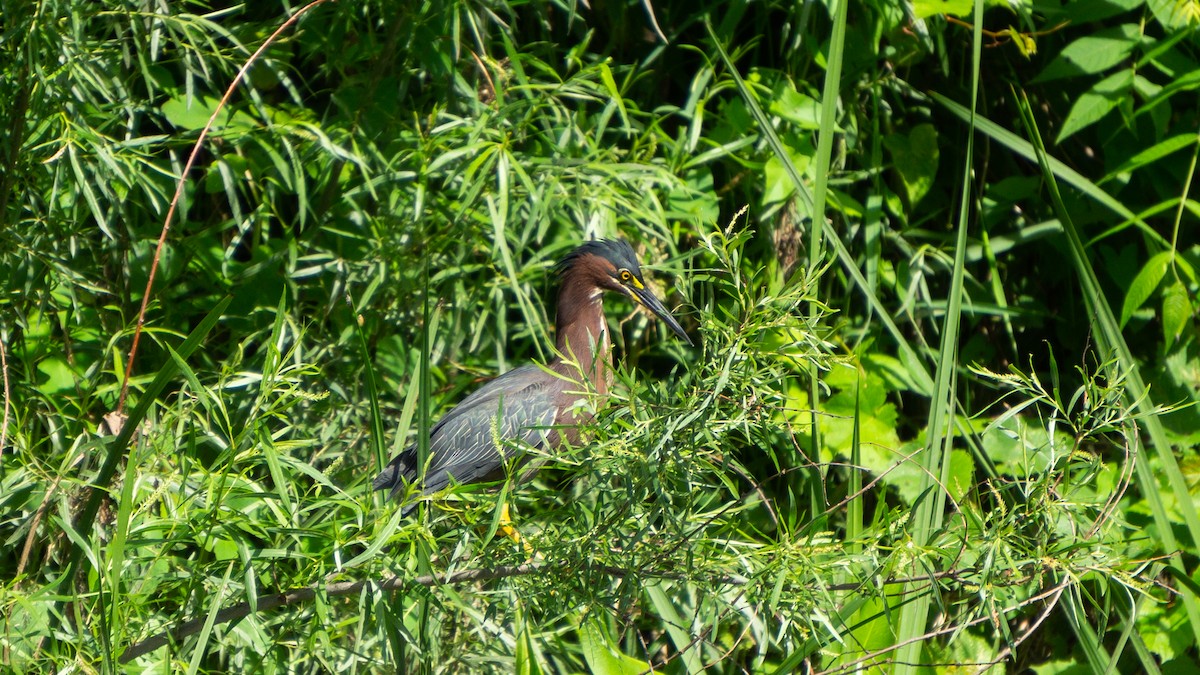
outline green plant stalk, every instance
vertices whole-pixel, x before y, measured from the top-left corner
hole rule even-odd
[[[432,340],[431,331],[431,305],[429,299],[431,288],[429,281],[429,259],[425,256],[422,271],[422,317],[420,366],[418,376],[420,380],[420,395],[418,401],[418,455],[417,474],[423,486],[424,472],[428,464],[429,444],[429,431],[432,425],[431,419],[430,400],[432,388],[431,365]],[[428,594],[422,593],[419,600],[417,636],[419,641],[420,672],[433,673],[433,651],[438,641],[438,622],[432,620],[432,608]],[[418,541],[416,546],[418,558],[417,564],[420,574],[431,574],[432,569],[428,547],[424,541]],[[403,596],[397,596],[397,615],[403,617]],[[427,507],[420,507],[418,518],[427,517]],[[404,663],[403,654],[400,662]]]
[[[1187,204],[1191,186],[1194,180],[1198,157],[1200,153],[1200,132],[1198,132],[1197,138],[1193,146],[1193,151],[1183,183],[1181,194],[1175,216],[1170,244],[1173,259],[1178,253],[1178,237],[1180,225]],[[1178,281],[1178,270],[1174,262],[1171,267],[1173,273]]]
[[[835,133],[837,105],[840,95],[840,79],[844,57],[848,0],[843,0],[837,3],[825,77],[823,86],[820,125],[816,153],[817,172],[814,181],[812,202],[810,206],[812,220],[824,223],[830,161]],[[820,370],[816,362],[808,365],[811,437],[812,445],[810,452],[812,457],[820,457],[822,441],[820,427]],[[819,268],[824,257],[823,235],[824,226],[809,226],[808,269],[815,270]],[[809,302],[809,320],[815,325],[823,310],[817,301]],[[825,506],[819,502],[821,490],[813,490],[812,500],[818,512]]]
[[[982,44],[982,22],[977,20],[973,25],[971,100],[970,109],[972,116],[968,126],[963,167],[953,270],[939,352],[926,444],[921,456],[922,472],[921,491],[924,495],[917,506],[912,525],[912,543],[918,552],[930,544],[936,532],[942,528],[953,441],[959,335],[960,331],[967,232],[971,214],[974,149],[974,131],[973,118],[978,99],[980,63]],[[904,594],[914,600],[901,609],[898,622],[896,661],[894,672],[903,675],[916,672],[920,663],[923,643],[917,639],[926,632],[929,619],[930,594],[920,589],[921,584],[906,584]],[[983,17],[983,0],[975,0],[974,17]]]
[[[370,350],[365,332],[357,314],[357,310],[352,303],[347,302],[348,307],[354,316],[352,320],[358,340],[363,360],[364,381],[367,389],[371,430],[371,445],[376,462],[375,466],[376,472],[382,471],[388,460],[387,451],[384,444],[384,433],[378,388],[375,371],[371,363]]]
[[[847,482],[847,495],[859,495],[851,499],[846,508],[846,553],[851,556],[859,556],[862,552],[862,543],[860,539],[865,529],[862,489],[862,474],[859,468],[862,464],[861,453],[861,389],[863,385],[862,369],[856,368],[856,379],[852,436],[850,451],[850,464]],[[844,617],[849,617],[849,625],[838,626],[847,634],[852,634],[853,627],[870,621],[871,615],[865,603],[851,611],[846,606],[834,620],[844,621]],[[844,584],[851,582],[851,575],[847,571],[839,574],[837,583]],[[841,652],[845,654],[845,647],[854,643],[848,640],[842,647]]]
[[[1112,673],[1113,661],[1101,643],[1100,637],[1088,622],[1088,616],[1082,605],[1082,600],[1079,596],[1079,584],[1071,584],[1061,596],[1062,610],[1074,632],[1079,639],[1079,644],[1093,673]]]
[[[209,641],[225,596],[228,591],[233,570],[236,562],[231,560],[226,569],[225,575],[215,591],[204,626],[200,632],[192,653],[186,675],[196,675],[199,671]]]

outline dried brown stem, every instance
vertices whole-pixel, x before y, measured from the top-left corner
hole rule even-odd
[[[175,193],[170,203],[155,250],[141,304],[116,411],[119,415],[123,413],[129,385],[154,281],[162,250],[165,244],[175,212],[184,190],[188,176],[198,158],[200,150],[216,120],[251,67],[258,59],[281,35],[298,21],[300,17],[312,9],[331,0],[312,0],[281,24],[245,62],[232,81],[199,134],[180,176]]]

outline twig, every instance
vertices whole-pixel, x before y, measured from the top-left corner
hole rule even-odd
[[[258,595],[254,603],[244,602],[217,612],[213,626],[239,620],[255,612],[262,612],[283,606],[299,604],[313,600],[320,590],[329,597],[357,594],[370,585],[387,592],[415,586],[432,587],[533,575],[548,570],[564,569],[563,565],[541,561],[512,566],[502,566],[490,569],[474,568],[441,575],[434,574],[408,578],[398,576],[379,581],[369,580],[334,582],[319,584],[284,592]],[[132,645],[121,655],[120,662],[125,663],[164,646],[171,640],[178,640],[198,632],[204,627],[208,617],[201,617],[183,623]],[[681,581],[692,580],[705,575],[689,575],[652,569],[629,569],[608,565],[596,565],[576,568],[575,572],[594,571],[617,578],[636,577]],[[894,578],[883,580],[884,585],[910,584],[923,581],[931,583],[943,579],[954,579],[960,576],[960,571],[950,570],[917,577]],[[753,579],[732,573],[704,577],[708,583],[742,587],[752,585]],[[853,591],[861,588],[861,583],[846,583],[827,586],[827,591]],[[1034,601],[1043,596],[1036,596],[1027,602]]]
[[[893,652],[908,644],[955,632],[991,620],[992,616],[988,615],[969,620],[959,624],[954,624],[927,632],[923,635],[917,636],[869,653],[852,661],[844,663],[833,669],[821,672],[820,675],[835,675],[859,670],[863,664],[877,665],[873,660],[878,657]],[[1070,577],[1066,577],[1063,581],[1050,589],[1002,609],[998,613],[1004,615],[1009,614],[1037,602],[1053,598],[1052,603],[1056,603],[1063,589],[1070,582]]]
[[[1055,593],[1044,609],[1026,630],[1017,638],[1006,645],[992,661],[983,665],[976,671],[976,675],[980,675],[1008,659],[1019,645],[1029,638],[1042,624],[1056,608],[1062,593],[1066,590],[1070,580],[1070,576],[1064,576],[1063,581],[1055,587]]]

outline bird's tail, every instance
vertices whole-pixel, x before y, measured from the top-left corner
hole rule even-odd
[[[406,486],[414,480],[416,476],[415,465],[416,459],[414,450],[410,449],[402,452],[392,459],[380,474],[373,480],[373,490],[377,491],[386,489],[390,490],[388,498],[394,498],[405,490]]]

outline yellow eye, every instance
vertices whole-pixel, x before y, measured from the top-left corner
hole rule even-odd
[[[626,269],[622,269],[619,273],[619,277],[622,282],[628,283],[632,278],[632,274]]]

